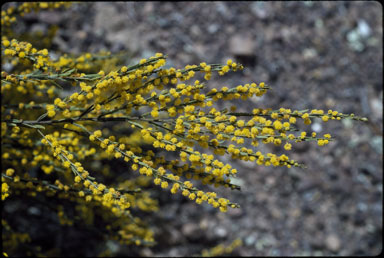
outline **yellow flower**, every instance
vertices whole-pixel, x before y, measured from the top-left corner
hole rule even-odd
[[[81,177],[80,176],[76,176],[74,180],[77,184],[78,183],[81,181]]]
[[[66,161],[63,163],[64,167],[69,168],[71,165],[70,161]]]
[[[101,138],[102,134],[101,130],[98,130],[94,132],[94,136],[99,138],[100,136]]]
[[[167,181],[163,181],[162,183],[161,181],[161,188],[167,188],[168,186],[168,182]]]
[[[290,143],[286,143],[284,146],[284,149],[287,150],[291,150],[291,144]]]
[[[3,40],[2,43],[5,47],[8,47],[10,44],[11,43],[7,40]]]
[[[42,2],[41,4],[40,2],[40,7],[44,9],[47,8],[48,8],[48,3],[46,2]]]
[[[196,194],[194,193],[190,193],[188,197],[189,199],[194,200],[196,198]]]
[[[151,116],[154,118],[158,117],[159,115],[159,113],[157,109],[153,109],[151,112]]]
[[[10,168],[6,170],[6,175],[8,176],[12,176],[14,173],[15,172],[14,169]]]
[[[54,117],[56,114],[57,113],[53,110],[49,110],[47,113],[48,117]]]

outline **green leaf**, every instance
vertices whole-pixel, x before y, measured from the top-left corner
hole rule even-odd
[[[23,125],[33,128],[38,129],[45,129],[45,127],[41,125],[32,125],[27,123],[23,123]]]
[[[68,76],[72,74],[72,73],[76,71],[76,68],[71,68],[73,69],[66,70],[65,72],[61,73],[61,76]]]
[[[57,83],[53,80],[51,82],[57,87],[61,89],[62,90],[63,90],[62,86]]]
[[[40,121],[44,119],[44,118],[49,114],[45,113],[44,114],[40,116],[37,120],[38,121]]]

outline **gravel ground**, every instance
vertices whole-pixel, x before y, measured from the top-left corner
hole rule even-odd
[[[129,252],[144,256],[185,256],[198,253],[203,249],[242,238],[244,245],[233,254],[243,256],[276,255],[375,255],[382,251],[382,186],[383,77],[382,6],[377,2],[336,2],[113,2],[82,3],[60,13],[54,11],[28,15],[30,29],[42,27],[44,23],[60,25],[60,30],[54,39],[54,47],[71,53],[92,52],[107,49],[113,52],[128,50],[132,53],[133,61],[160,52],[169,55],[169,65],[178,67],[203,62],[220,64],[230,57],[247,65],[243,72],[212,79],[209,86],[214,87],[264,81],[274,88],[252,104],[259,107],[302,109],[308,108],[331,109],[346,113],[354,113],[369,118],[369,123],[342,121],[344,122],[312,123],[312,130],[322,133],[330,132],[337,140],[320,149],[313,143],[294,145],[292,158],[305,163],[308,169],[263,167],[241,162],[232,162],[239,171],[239,183],[243,187],[241,192],[220,191],[221,194],[240,204],[241,208],[224,214],[205,206],[198,206],[166,191],[160,194],[161,210],[153,219],[158,245],[153,248],[138,249],[122,248],[118,254],[125,255]],[[237,102],[239,110],[245,110],[249,107]],[[279,151],[267,146],[266,151]]]

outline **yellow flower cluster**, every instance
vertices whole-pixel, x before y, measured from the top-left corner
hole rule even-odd
[[[33,48],[31,43],[25,42],[20,42],[15,39],[9,40],[4,36],[2,39],[2,46],[3,52],[5,56],[16,57],[15,61],[16,60],[23,61],[26,59],[34,63],[34,68],[38,69],[43,68],[41,69],[47,70],[49,59],[49,54],[47,49],[39,50],[39,51],[35,48]],[[17,62],[13,63],[17,65]]]
[[[19,3],[18,2],[16,6],[11,6],[7,9],[6,10],[2,10],[1,15],[1,26],[9,26],[14,23],[16,22],[16,16],[24,16],[24,15],[33,11],[38,12],[36,11],[47,9],[54,9],[62,7],[68,7],[73,3],[69,2],[25,2],[23,3]]]
[[[243,244],[241,239],[235,239],[232,243],[227,246],[223,245],[225,244],[220,244],[210,249],[204,249],[202,252],[201,256],[204,257],[216,257],[231,254],[234,250],[235,249],[243,245]]]
[[[8,189],[9,191],[9,187],[7,183],[3,182],[1,187],[2,191],[1,190],[2,194],[2,201],[3,201],[9,196]]]

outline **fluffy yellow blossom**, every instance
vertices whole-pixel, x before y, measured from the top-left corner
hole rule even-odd
[[[168,182],[166,181],[162,181],[161,184],[161,188],[167,188],[168,186]]]
[[[12,176],[14,173],[15,172],[13,168],[10,168],[6,170],[6,175],[8,176]]]

